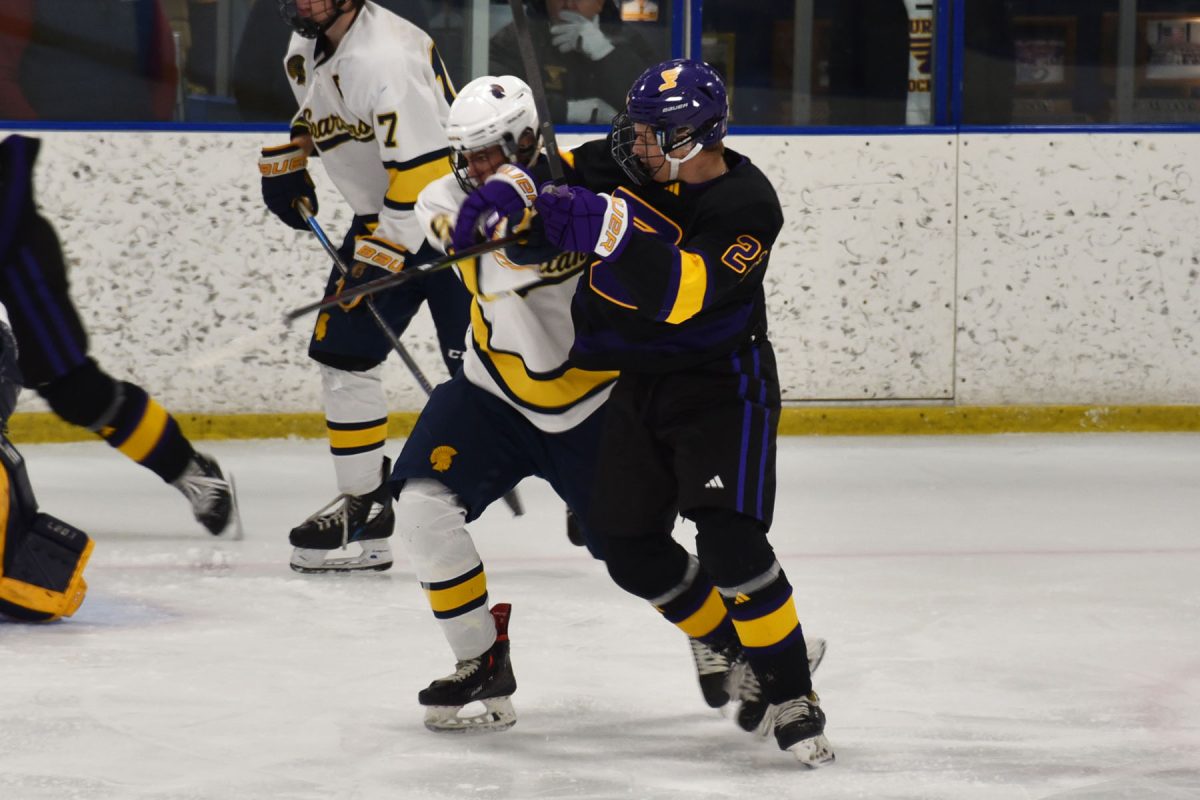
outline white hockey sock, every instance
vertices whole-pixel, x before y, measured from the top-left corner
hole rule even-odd
[[[396,509],[397,532],[446,639],[458,661],[475,658],[490,648],[496,639],[495,623],[488,609],[486,579],[482,564],[470,535],[465,528],[465,512],[452,492],[441,483],[425,479],[414,479],[406,482],[398,498]]]
[[[382,365],[363,372],[348,372],[321,365],[324,407],[330,444],[339,492],[354,495],[365,495],[379,486],[384,445],[387,435],[387,406],[382,384]]]

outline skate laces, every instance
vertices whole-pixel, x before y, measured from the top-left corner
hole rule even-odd
[[[785,726],[792,723],[808,721],[814,716],[813,711],[816,703],[807,696],[789,700],[779,704],[776,710],[775,726]]]
[[[342,531],[342,547],[346,547],[350,541],[351,518],[358,516],[359,509],[365,505],[367,509],[360,522],[365,525],[382,513],[383,507],[368,496],[358,496],[342,493],[305,519],[305,523],[313,522],[320,533],[340,527]]]
[[[186,497],[197,513],[202,514],[209,511],[230,492],[230,486],[227,480],[208,474],[204,464],[194,461],[189,463],[184,473],[173,483]]]
[[[735,683],[737,698],[744,702],[755,703],[761,699],[761,686],[753,670],[747,661],[740,659],[735,666],[737,679]]]
[[[442,679],[442,681],[460,683],[473,676],[480,668],[482,664],[484,656],[479,657],[458,662],[454,673]]]
[[[690,638],[689,642],[695,662],[698,674],[702,676],[707,675],[724,673],[729,671],[729,660],[722,652],[711,647],[698,639]]]

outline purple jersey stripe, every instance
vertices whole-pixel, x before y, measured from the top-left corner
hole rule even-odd
[[[759,349],[755,345],[754,352],[754,374],[756,378],[760,378],[760,392],[759,401],[763,409],[763,428],[758,475],[757,510],[757,517],[763,520],[763,509],[766,465],[769,442],[770,419],[771,411],[767,404],[767,396],[766,381],[761,381],[760,368],[760,360]]]
[[[23,311],[22,315],[34,330],[41,350],[48,360],[57,375],[64,374],[69,368],[59,350],[49,330],[45,327],[39,314],[33,312],[33,300],[23,284],[21,276],[14,270],[10,270],[8,278],[9,285],[20,307]]]
[[[745,487],[751,419],[751,405],[748,401],[744,401],[744,409],[739,461],[737,500],[736,510],[740,513],[745,513]],[[732,360],[735,371],[740,372],[739,395],[745,397],[748,380],[747,376],[742,372],[740,358],[735,354]]]
[[[40,265],[35,258],[31,249],[26,247],[21,249],[21,257],[33,286],[45,306],[45,310],[50,316],[67,352],[67,356],[71,361],[70,366],[75,366],[84,360],[85,355],[76,340],[71,327],[63,315],[60,307],[48,288]]]

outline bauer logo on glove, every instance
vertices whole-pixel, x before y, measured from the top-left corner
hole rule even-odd
[[[634,229],[625,200],[605,194],[597,194],[583,187],[556,186],[548,183],[543,185],[535,207],[544,224],[546,239],[566,252],[592,252],[606,260],[613,260],[619,257],[630,240]]]
[[[261,177],[262,196],[268,209],[287,225],[298,230],[307,230],[306,222],[296,205],[300,200],[306,201],[312,214],[316,215],[318,207],[314,183],[306,168],[307,156],[302,148],[295,142],[276,147],[263,148],[258,164]]]
[[[373,236],[357,237],[354,258],[358,262],[381,268],[393,273],[398,273],[404,268],[407,250],[402,246],[381,238]],[[363,277],[357,263],[351,274],[355,279]]]

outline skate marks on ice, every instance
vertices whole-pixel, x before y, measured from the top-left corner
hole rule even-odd
[[[299,576],[287,569],[287,530],[313,497],[329,494],[326,446],[323,442],[212,442],[213,454],[237,473],[248,539],[214,543],[171,489],[139,480],[104,443],[25,447],[40,505],[96,534],[89,597],[73,619],[40,628],[0,624],[0,798],[105,800],[275,798],[646,798],[654,800],[766,797],[1010,800],[1015,797],[1120,800],[1195,797],[1200,762],[1200,644],[1193,633],[1200,557],[1178,550],[1195,546],[1200,438],[1118,437],[789,440],[781,441],[779,523],[772,535],[793,584],[805,631],[830,639],[830,654],[815,680],[839,762],[826,770],[805,771],[770,741],[761,744],[703,705],[686,643],[646,605],[613,587],[602,566],[565,541],[561,504],[539,480],[521,484],[529,510],[524,518],[484,514],[476,535],[494,602],[512,602],[516,727],[484,737],[441,737],[424,730],[416,693],[453,662],[405,562],[373,576]]]

